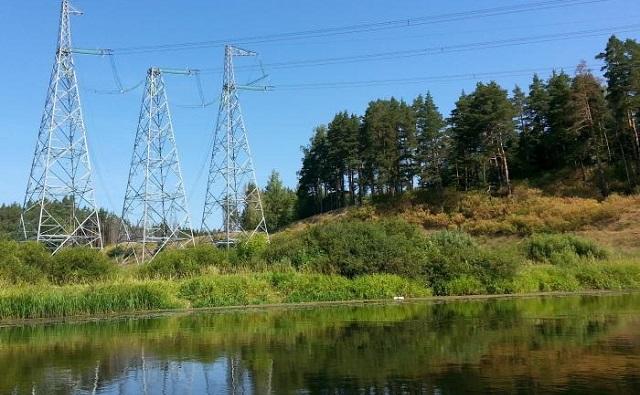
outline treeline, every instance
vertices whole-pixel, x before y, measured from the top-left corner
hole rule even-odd
[[[265,218],[270,232],[278,230],[297,219],[296,208],[296,192],[283,184],[280,174],[273,170],[264,189],[260,189]],[[17,203],[0,205],[0,239],[22,240],[23,236],[20,230],[21,205]],[[104,246],[118,243],[118,236],[121,226],[120,216],[101,208],[98,213],[100,220]],[[255,227],[255,223],[258,214],[245,210],[243,219],[247,228]],[[64,202],[57,204],[50,205],[50,209],[60,210],[65,213],[69,209]],[[193,229],[194,234],[200,234],[200,229]]]
[[[316,128],[308,146],[304,147],[298,187],[298,216],[303,217],[362,202],[365,198],[383,195],[394,195],[415,189],[439,189],[450,187],[466,190],[482,188],[492,193],[510,195],[514,179],[529,179],[567,169],[578,171],[585,183],[592,186],[595,194],[606,196],[613,191],[632,192],[640,182],[640,138],[637,124],[640,117],[640,45],[634,40],[622,41],[612,35],[604,52],[595,57],[603,62],[604,82],[595,76],[583,61],[572,76],[562,71],[556,71],[546,80],[534,75],[527,93],[517,85],[510,93],[496,82],[478,83],[473,93],[462,93],[449,117],[445,118],[438,109],[430,93],[418,96],[410,103],[393,98],[371,101],[363,116],[340,112],[327,125]]]

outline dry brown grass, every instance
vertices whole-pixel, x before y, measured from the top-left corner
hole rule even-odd
[[[427,198],[414,196],[408,196],[381,204],[370,204],[320,215],[299,222],[291,226],[289,230],[300,230],[316,223],[321,223],[343,219],[377,219],[398,216],[411,223],[418,224],[428,231],[444,229],[457,229],[488,238],[517,238],[539,232],[569,232],[581,234],[615,250],[621,250],[640,254],[640,195],[625,196],[613,195],[602,201],[590,198],[550,196],[537,189],[522,187],[518,187],[512,197],[493,197],[485,193],[479,192],[460,193],[452,191],[447,191],[437,197],[431,196]]]

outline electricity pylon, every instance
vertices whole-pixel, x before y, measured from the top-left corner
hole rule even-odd
[[[259,232],[268,233],[251,153],[238,97],[238,90],[244,89],[253,90],[264,90],[268,88],[252,85],[236,85],[232,58],[237,57],[257,56],[254,52],[227,45],[225,51],[223,86],[215,132],[201,227],[215,244],[228,246],[237,242],[240,237],[251,237]]]
[[[91,176],[91,168],[86,135],[74,63],[71,37],[70,16],[83,14],[72,7],[68,0],[62,0],[57,50],[34,155],[21,215],[21,231],[26,240],[35,240],[43,243],[56,252],[62,247],[76,245],[102,248],[102,243],[99,218]]]
[[[190,75],[193,71],[167,70],[152,67],[148,71],[141,109],[122,212],[122,223],[119,241],[137,243],[141,245],[141,252],[134,249],[138,263],[151,259],[166,246],[170,244],[181,246],[194,242],[187,202],[167,96],[162,73],[185,74]]]

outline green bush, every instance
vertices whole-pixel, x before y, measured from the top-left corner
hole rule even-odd
[[[50,257],[50,253],[40,245],[36,243],[20,243],[13,241],[5,240],[0,242],[0,280],[10,284],[18,284],[27,283],[31,284],[40,282],[45,280],[45,276],[43,270],[48,264]]]
[[[448,281],[444,284],[444,290],[447,295],[478,295],[487,293],[486,289],[481,281],[475,277],[470,275],[462,275],[452,279]]]
[[[535,261],[555,264],[572,263],[576,262],[577,258],[602,259],[606,259],[609,255],[607,251],[592,241],[572,235],[562,234],[537,234],[528,239],[525,246],[527,257]]]
[[[210,266],[227,266],[227,260],[225,251],[208,244],[203,244],[181,249],[167,249],[162,251],[151,261],[143,265],[139,271],[139,275],[144,278],[166,279],[190,277],[201,273],[204,268]]]
[[[351,220],[333,222],[315,225],[305,230],[277,236],[273,238],[270,247],[265,255],[270,263],[286,258],[298,269],[309,269],[313,271],[328,274],[340,274],[350,278],[366,274],[381,273],[388,273],[417,278],[421,273],[421,264],[424,260],[426,239],[417,227],[399,220],[369,221]]]
[[[82,247],[63,249],[53,256],[47,272],[51,281],[57,284],[80,283],[88,283],[106,279],[115,272],[115,265],[101,252],[94,249]]]
[[[482,285],[474,288],[483,289],[491,293],[502,292],[502,282],[511,278],[515,275],[518,264],[517,257],[507,253],[501,253],[488,250],[479,246],[466,233],[447,231],[435,232],[430,236],[427,251],[427,258],[423,268],[427,280],[436,294],[443,295],[449,294],[452,286],[456,286],[462,281],[470,284],[470,277]]]
[[[576,278],[572,269],[567,267],[562,267],[547,265],[538,265],[524,268],[514,279],[510,290],[515,293],[557,292],[570,292],[579,290],[583,288],[580,283]]]
[[[255,234],[253,237],[242,240],[235,246],[235,259],[237,264],[246,265],[253,265],[262,258],[269,245],[269,240],[267,236],[262,234]]]

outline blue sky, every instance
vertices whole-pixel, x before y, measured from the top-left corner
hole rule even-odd
[[[522,45],[363,62],[299,68],[268,68],[274,63],[456,45],[615,27],[640,23],[640,3],[636,0],[608,0],[584,5],[355,34],[245,45],[259,52],[275,90],[271,92],[242,92],[241,99],[260,184],[264,182],[273,168],[280,172],[286,184],[294,187],[300,162],[300,146],[306,144],[314,127],[330,120],[334,113],[343,110],[361,114],[372,99],[393,96],[410,100],[429,89],[446,115],[462,90],[472,90],[476,80],[464,79],[329,89],[277,89],[284,85],[323,82],[363,81],[539,69],[569,66],[570,73],[582,58],[595,67],[594,55],[604,48],[606,35]],[[289,0],[237,1],[180,0],[77,0],[73,3],[86,14],[72,19],[75,48],[116,48],[116,61],[125,87],[134,85],[144,78],[148,66],[207,69],[222,67],[222,47],[182,51],[118,55],[117,48],[224,39],[428,16],[534,2],[530,1],[463,0],[455,1],[384,0],[356,1],[334,0],[312,1]],[[58,0],[22,0],[5,2],[0,13],[0,46],[3,54],[0,64],[0,202],[22,201],[55,50],[59,7]],[[94,90],[115,90],[108,58],[78,55],[76,62],[92,159],[96,171],[94,177],[99,205],[120,212],[142,93],[141,88],[125,95],[99,95]],[[207,179],[199,170],[206,164],[206,147],[218,113],[216,105],[203,109],[186,109],[176,105],[200,102],[194,78],[166,76],[189,202],[197,223]],[[203,75],[206,100],[214,100],[220,92],[220,73]],[[498,75],[495,79],[510,90],[516,83],[527,87],[531,75]],[[249,81],[257,72],[239,71],[238,80]],[[637,38],[640,33],[639,27],[619,36]]]

